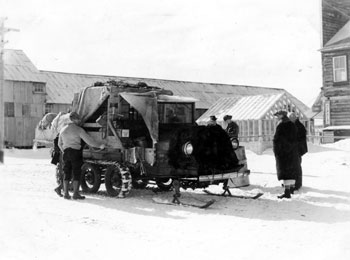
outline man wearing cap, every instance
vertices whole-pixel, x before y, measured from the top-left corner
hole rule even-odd
[[[211,115],[213,116],[210,116],[210,119],[207,124],[207,127],[210,127],[211,129],[215,129],[219,131],[222,130],[223,130],[221,126],[217,124],[217,119],[215,115]]]
[[[238,138],[239,130],[239,126],[233,121],[232,120],[232,116],[230,115],[225,115],[223,119],[226,123],[227,124],[226,131],[228,134],[230,138]]]
[[[58,145],[63,153],[63,162],[64,182],[63,180],[64,198],[69,200],[71,197],[68,191],[68,186],[73,174],[73,199],[85,199],[85,197],[79,194],[79,189],[81,173],[81,167],[83,163],[81,140],[85,142],[90,146],[94,147],[98,147],[101,149],[105,149],[105,144],[97,142],[92,138],[80,127],[79,128],[80,119],[79,115],[75,112],[71,112],[69,116],[71,122],[62,128],[59,135]]]
[[[211,115],[207,125],[210,126],[218,125],[217,124],[216,119],[217,121],[217,119],[215,115],[212,115],[212,117]]]
[[[289,119],[296,125],[297,129],[297,141],[298,145],[299,165],[294,189],[297,190],[301,189],[302,183],[302,169],[301,165],[302,161],[302,156],[308,152],[307,142],[306,133],[306,129],[304,125],[300,122],[298,118],[294,112],[292,112],[288,114]]]
[[[279,199],[286,198],[291,198],[291,188],[295,183],[296,175],[298,170],[299,164],[299,160],[297,142],[297,129],[295,125],[287,116],[287,112],[282,110],[281,110],[273,114],[278,118],[279,122],[277,126],[273,140],[273,149],[276,161],[277,179],[283,181],[285,190],[283,195],[278,196]]]

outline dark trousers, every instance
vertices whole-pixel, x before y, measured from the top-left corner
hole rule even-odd
[[[63,164],[64,180],[69,182],[72,178],[72,173],[73,175],[73,180],[76,181],[80,181],[81,173],[81,169],[83,162],[82,152],[81,150],[77,150],[70,148],[68,148],[64,150],[63,155]]]
[[[302,158],[303,157],[299,156],[299,162],[297,174],[296,173],[295,189],[297,189],[301,188],[302,184],[302,168],[301,164],[302,162]]]

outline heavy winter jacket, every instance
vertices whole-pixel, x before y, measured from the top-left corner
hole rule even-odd
[[[297,136],[298,148],[299,156],[303,156],[304,154],[308,152],[307,141],[306,134],[306,130],[304,126],[299,120],[300,119],[296,119],[296,121],[294,122],[297,128]]]
[[[226,129],[227,134],[228,132],[229,137],[233,137],[237,138],[239,133],[239,127],[236,122],[231,121],[228,125]]]
[[[277,176],[278,180],[288,180],[295,179],[298,170],[299,164],[299,160],[297,140],[297,129],[294,123],[290,121],[288,117],[284,116],[278,125],[273,139],[273,149],[275,156],[276,162]]]

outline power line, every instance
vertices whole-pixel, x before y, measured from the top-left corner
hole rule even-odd
[[[4,104],[4,86],[5,82],[4,73],[4,62],[3,57],[4,51],[4,47],[7,42],[6,40],[5,42],[5,33],[12,31],[19,31],[18,29],[8,28],[5,27],[5,23],[6,17],[0,17],[0,163],[4,163],[4,154],[3,150],[4,144],[4,133],[5,129],[4,122],[5,111]]]

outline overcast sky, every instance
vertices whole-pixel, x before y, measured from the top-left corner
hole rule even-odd
[[[321,32],[320,0],[172,0],[57,0],[0,0],[0,16],[7,16],[6,26],[21,30],[6,34],[6,48],[23,50],[38,69],[56,71],[179,80],[284,88],[306,104],[311,105],[320,91],[322,84],[322,73],[320,47]]]

